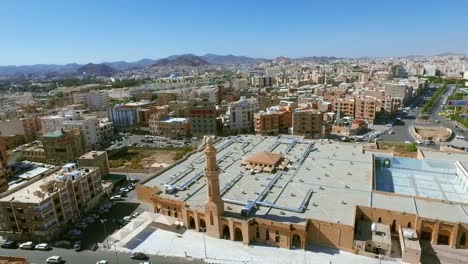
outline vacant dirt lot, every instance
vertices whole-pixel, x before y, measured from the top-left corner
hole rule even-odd
[[[109,163],[111,168],[130,169],[140,169],[159,168],[163,168],[169,166],[177,160],[181,158],[187,153],[193,150],[189,148],[167,149],[149,149],[129,148],[128,150],[115,155],[109,158]]]

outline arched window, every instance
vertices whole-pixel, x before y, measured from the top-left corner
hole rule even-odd
[[[394,219],[391,226],[391,232],[396,232],[396,220]]]
[[[381,217],[378,218],[378,223],[381,223],[382,221]]]
[[[267,240],[268,242],[269,238],[269,231],[270,230],[266,229],[266,236],[265,240]]]
[[[256,238],[260,238],[260,233],[258,225],[256,228]]]
[[[276,231],[275,236],[275,242],[279,243],[280,241],[280,236],[278,231]]]
[[[463,246],[466,244],[466,232],[463,232],[460,239],[460,243],[459,244]]]
[[[410,221],[409,223],[408,221],[407,228],[411,228],[412,225]]]

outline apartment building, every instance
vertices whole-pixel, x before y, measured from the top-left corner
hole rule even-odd
[[[8,159],[6,142],[1,138],[0,139],[0,193],[6,191],[8,188],[8,182],[7,180],[8,176],[4,168],[7,164]]]
[[[315,109],[311,109],[301,110],[298,109],[293,112],[292,117],[292,135],[298,135],[303,136],[306,138],[325,138],[329,136],[331,132],[331,126],[323,121],[323,113]]]
[[[197,102],[196,104],[190,107],[189,112],[189,117],[190,129],[192,136],[201,138],[206,135],[216,135],[217,131],[216,109],[215,105],[208,102]]]
[[[62,112],[57,115],[41,117],[41,123],[43,127],[42,133],[48,133],[63,129],[68,130],[79,129],[83,137],[87,149],[96,149],[101,143],[100,119],[93,115],[88,115],[69,111],[67,112]]]
[[[92,90],[87,94],[86,99],[87,104],[90,109],[94,111],[104,110],[105,109],[109,106],[110,102],[110,100],[109,96],[107,92],[102,90]]]
[[[170,102],[178,100],[177,99],[177,95],[174,93],[159,93],[157,94],[156,105],[159,106],[169,105]]]
[[[273,85],[273,79],[275,78],[268,76],[254,76],[252,77],[251,78],[251,84],[252,86],[261,88],[264,87],[269,87]]]
[[[254,114],[255,133],[262,135],[276,135],[280,133],[288,133],[289,128],[292,126],[292,113],[289,107],[281,106],[277,106],[275,107],[270,107],[265,111],[261,111]]]
[[[81,214],[99,199],[103,191],[100,172],[98,168],[77,168],[74,163],[64,165],[61,170],[45,177],[32,180],[0,198],[0,229],[3,235],[19,240],[50,241],[60,235],[67,227],[70,222],[79,218]]]
[[[352,98],[339,98],[333,100],[333,111],[337,113],[337,115],[344,116],[354,116],[355,108],[355,100]]]
[[[114,107],[108,108],[107,113],[108,118],[113,124],[115,129],[122,131],[129,131],[137,127],[139,123],[138,114],[137,108],[124,105],[118,105]]]
[[[38,132],[40,131],[40,125],[36,117],[27,117],[23,118],[14,119],[10,120],[0,121],[0,134],[4,136],[17,135],[24,136],[25,142],[30,142],[36,140]]]
[[[167,118],[162,120],[152,119],[150,122],[150,133],[154,135],[166,137],[175,139],[190,138],[190,124],[188,118]]]
[[[101,175],[101,178],[104,178],[109,175],[109,167],[108,156],[106,151],[91,151],[82,155],[78,158],[77,159],[77,163],[78,167],[98,167]]]
[[[254,130],[254,126],[253,117],[254,113],[258,112],[259,108],[258,100],[254,98],[245,99],[245,97],[241,97],[240,101],[229,103],[228,108],[226,113],[226,117],[227,122],[226,124],[229,128],[231,132],[238,133],[245,133],[250,132]]]
[[[85,153],[85,146],[83,138],[81,134],[80,130],[76,129],[68,131],[62,129],[49,133],[43,135],[41,139],[43,146],[45,154],[46,162],[50,164],[57,165],[62,165],[70,162],[74,162],[76,158]]]
[[[360,96],[355,98],[355,119],[360,119],[365,121],[371,124],[373,124],[376,117],[377,112],[378,102],[376,98],[375,97],[367,96]]]
[[[22,156],[24,160],[25,160],[36,162],[45,163],[46,159],[44,149],[41,141],[36,141],[25,145],[22,150]]]

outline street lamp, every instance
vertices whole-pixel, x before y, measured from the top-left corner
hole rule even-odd
[[[203,232],[204,251],[205,257],[205,258],[209,258],[207,256],[206,241],[205,239],[206,227],[202,227],[202,228],[199,229]]]
[[[103,224],[105,234],[107,241],[107,245],[108,249],[110,249],[110,245],[109,238],[106,227],[106,226],[105,222],[106,223],[108,219],[102,219],[100,220],[101,224]],[[117,264],[118,262],[119,264],[119,259],[117,253],[115,244],[115,240],[113,243],[114,247],[114,251]]]

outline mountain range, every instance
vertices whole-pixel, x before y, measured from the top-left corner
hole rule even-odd
[[[244,64],[254,64],[259,62],[268,61],[267,59],[253,58],[244,56],[226,55],[206,54],[202,56],[198,56],[193,54],[183,54],[181,55],[175,55],[156,60],[146,58],[133,62],[118,61],[114,62],[105,62],[97,64],[91,63],[85,65],[81,64],[73,63],[63,65],[51,64],[42,64],[17,66],[13,65],[5,66],[0,66],[0,75],[5,75],[44,74],[50,73],[65,74],[76,74],[81,75],[84,71],[88,75],[97,75],[101,74],[108,75],[116,72],[148,67],[150,66],[161,67],[184,66],[193,66],[195,67],[209,65],[221,65]]]

